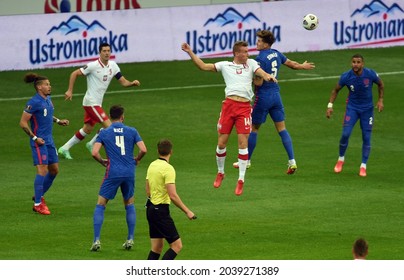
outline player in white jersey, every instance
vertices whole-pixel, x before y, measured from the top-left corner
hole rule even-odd
[[[270,81],[277,82],[274,76],[270,75],[260,68],[256,61],[248,58],[248,44],[244,41],[237,41],[233,47],[233,53],[234,57],[232,62],[226,61],[218,62],[214,64],[210,63],[205,63],[195,54],[187,43],[182,43],[182,50],[188,53],[195,65],[202,71],[221,72],[226,83],[225,94],[226,99],[223,101],[220,116],[217,127],[218,131],[218,144],[216,150],[216,160],[218,168],[218,172],[213,185],[215,188],[219,188],[224,178],[224,169],[226,154],[226,146],[232,129],[235,125],[238,136],[238,146],[239,176],[235,191],[235,195],[241,195],[243,191],[244,181],[248,156],[248,138],[251,131],[251,101],[253,96],[252,85],[254,75],[260,76],[266,81]]]
[[[59,148],[58,153],[62,155],[67,159],[72,159],[69,151],[71,147],[80,142],[89,134],[92,132],[96,124],[99,123],[105,128],[110,126],[111,122],[102,107],[102,103],[104,95],[112,79],[115,77],[123,87],[139,86],[140,82],[137,80],[129,81],[121,74],[119,66],[114,61],[110,61],[111,51],[111,46],[107,43],[102,43],[99,47],[99,57],[96,61],[88,63],[87,65],[72,72],[70,76],[68,89],[65,94],[65,100],[72,100],[74,84],[78,76],[87,76],[87,90],[82,103],[85,112],[84,119],[84,126],[74,134],[72,138],[67,141],[63,146]],[[87,149],[91,152],[93,145],[98,134],[98,132],[86,145]]]

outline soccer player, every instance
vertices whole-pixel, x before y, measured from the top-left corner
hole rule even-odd
[[[216,189],[220,187],[225,175],[224,166],[225,168],[226,146],[232,129],[235,125],[238,136],[238,154],[239,176],[235,190],[235,194],[239,196],[243,193],[243,189],[247,163],[248,157],[248,138],[251,131],[251,101],[254,94],[252,90],[252,83],[254,75],[262,77],[265,81],[272,82],[277,82],[275,77],[265,72],[258,64],[255,60],[248,58],[248,44],[244,41],[237,41],[233,47],[233,53],[234,57],[232,62],[227,61],[223,61],[215,63],[205,63],[194,53],[189,45],[185,43],[182,44],[182,50],[188,53],[195,65],[201,70],[222,73],[226,85],[225,92],[225,99],[222,104],[221,112],[217,126],[218,132],[218,142],[216,150],[216,157],[218,172],[213,185]]]
[[[24,78],[25,83],[33,83],[36,93],[27,103],[21,117],[19,125],[30,138],[30,145],[32,152],[34,166],[36,166],[37,172],[34,182],[34,202],[33,211],[43,215],[50,215],[50,211],[46,204],[44,196],[51,186],[59,171],[58,157],[52,134],[53,122],[66,127],[69,123],[67,119],[60,120],[54,116],[54,107],[50,97],[51,93],[51,86],[48,78],[34,73],[27,73]]]
[[[147,170],[146,185],[146,193],[148,197],[146,206],[147,208],[146,213],[149,226],[149,232],[151,243],[151,249],[148,256],[148,260],[158,260],[162,252],[165,238],[171,247],[165,253],[162,258],[164,260],[173,260],[182,248],[182,242],[170,213],[169,206],[172,201],[177,207],[183,211],[190,220],[197,218],[194,214],[182,201],[177,193],[175,181],[176,177],[175,169],[169,162],[172,152],[172,144],[169,140],[163,139],[158,142],[157,146],[159,158],[152,162]]]
[[[359,238],[354,242],[352,250],[354,260],[365,260],[368,254],[368,243],[365,239],[361,238]]]
[[[75,133],[71,139],[66,142],[63,146],[59,148],[58,153],[62,155],[67,159],[72,159],[69,149],[83,140],[87,135],[91,134],[96,124],[101,123],[102,127],[105,128],[110,126],[111,122],[102,107],[102,103],[104,95],[112,79],[115,77],[123,87],[139,86],[140,82],[137,80],[129,81],[121,74],[119,66],[114,61],[110,61],[111,51],[111,46],[107,43],[102,43],[99,47],[99,58],[95,61],[88,63],[87,65],[72,72],[70,76],[68,89],[65,94],[65,100],[72,100],[74,84],[78,76],[87,76],[87,90],[82,103],[85,112],[84,117],[84,124],[82,128]],[[91,152],[94,143],[98,134],[98,132],[86,145],[87,149]]]
[[[366,168],[371,148],[371,135],[373,126],[374,116],[372,89],[373,83],[378,84],[378,100],[376,106],[380,113],[384,108],[383,100],[384,96],[384,84],[382,80],[374,70],[364,67],[364,60],[363,56],[359,54],[354,54],[351,59],[351,65],[352,69],[342,74],[338,82],[332,91],[327,108],[326,117],[330,118],[333,112],[333,104],[336,99],[339,92],[345,85],[349,91],[346,105],[346,109],[343,124],[343,129],[339,144],[339,157],[334,169],[335,174],[342,171],[345,160],[345,154],[348,146],[349,138],[356,123],[359,120],[362,133],[362,162],[359,171],[359,175],[363,177],[367,176]]]
[[[98,199],[93,216],[94,238],[90,251],[97,251],[101,248],[100,237],[101,229],[104,219],[104,214],[108,201],[115,198],[118,189],[120,188],[122,193],[124,206],[126,211],[126,219],[128,230],[127,238],[123,246],[124,249],[130,250],[133,246],[134,232],[136,221],[136,213],[134,204],[135,172],[136,167],[147,151],[145,144],[136,129],[123,124],[124,118],[124,108],[119,105],[115,105],[110,108],[110,117],[113,123],[108,128],[101,130],[93,147],[92,154],[93,158],[106,167],[105,175],[99,191]],[[100,150],[103,145],[108,159],[101,158]],[[137,156],[134,157],[135,144],[139,150]]]
[[[252,131],[248,139],[248,157],[247,168],[251,167],[251,158],[257,143],[258,133],[261,125],[265,122],[269,114],[280,137],[288,156],[288,165],[287,174],[294,174],[297,168],[296,160],[295,160],[292,140],[289,133],[286,128],[285,121],[285,113],[284,108],[280,94],[280,88],[277,83],[269,82],[265,82],[259,77],[255,77],[254,82],[256,86],[255,93],[255,98],[252,115]],[[257,49],[259,53],[256,60],[263,70],[278,78],[280,68],[282,64],[294,70],[310,70],[315,67],[313,63],[307,61],[300,63],[289,59],[282,53],[277,50],[272,48],[275,38],[272,32],[267,30],[257,31]],[[234,168],[239,168],[238,161],[233,164]]]

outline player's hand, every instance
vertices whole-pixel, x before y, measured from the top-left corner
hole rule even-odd
[[[34,142],[40,146],[44,145],[45,144],[45,140],[39,137],[37,137],[37,138]]]
[[[140,86],[140,82],[138,80],[134,80],[133,82],[132,80],[132,86]]]
[[[327,118],[330,118],[333,112],[333,108],[327,108],[326,115]]]
[[[61,119],[63,120],[59,120],[58,124],[62,126],[68,126],[69,124],[69,120],[65,119]]]
[[[314,63],[305,61],[301,64],[303,65],[303,69],[307,70],[311,70],[315,68],[315,67]]]
[[[65,100],[70,100],[71,102],[72,98],[72,94],[73,95],[72,91],[69,90],[65,92]]]
[[[196,219],[196,218],[195,214],[191,211],[187,212],[186,214],[188,218],[188,219],[192,220]]]
[[[189,53],[191,50],[191,48],[189,44],[185,43],[184,42],[181,46],[181,49],[186,52]]]
[[[379,100],[377,103],[376,108],[377,106],[378,112],[382,112],[384,108],[384,105],[382,100]]]

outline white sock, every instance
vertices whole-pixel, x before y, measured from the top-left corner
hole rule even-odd
[[[218,172],[224,174],[225,161],[226,157],[226,148],[222,149],[219,149],[219,147],[217,147],[216,152],[216,158],[218,170]],[[223,156],[218,156],[218,155],[222,155]]]

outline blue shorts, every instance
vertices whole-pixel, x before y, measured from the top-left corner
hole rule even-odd
[[[118,178],[105,178],[101,186],[99,191],[99,195],[109,200],[111,200],[115,198],[117,192],[119,187],[121,188],[122,195],[124,200],[128,200],[132,197],[134,196],[134,178],[132,177],[122,177]]]
[[[39,165],[50,165],[55,163],[59,163],[58,158],[57,150],[54,144],[48,145],[40,145],[34,144],[36,145],[31,146],[32,153],[33,163],[34,166]]]
[[[260,124],[265,123],[268,115],[269,114],[274,122],[280,122],[285,120],[285,116],[284,107],[279,93],[270,93],[272,94],[258,95],[255,97],[255,101],[253,106],[252,119],[252,124]]]
[[[362,130],[369,130],[371,131],[373,127],[374,117],[374,112],[373,107],[369,109],[364,110],[362,109],[356,109],[346,107],[346,111],[345,113],[343,126],[354,126],[359,119],[360,123],[360,126]]]

